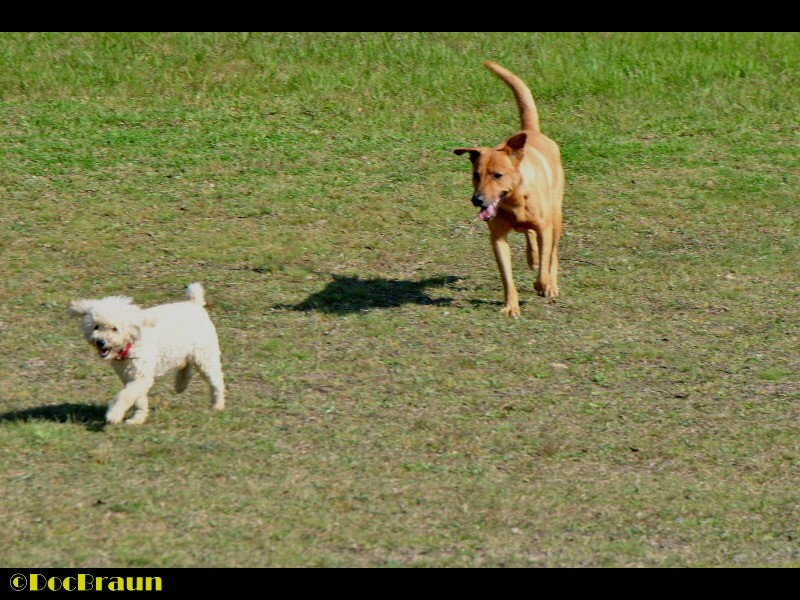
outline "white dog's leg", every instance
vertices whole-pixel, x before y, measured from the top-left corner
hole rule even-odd
[[[143,400],[145,409],[147,406],[147,394],[153,383],[153,379],[135,380],[128,383],[125,386],[117,395],[109,407],[106,413],[106,421],[110,424],[116,424],[120,423],[129,409],[136,403],[138,412]],[[132,418],[136,418],[135,414]]]
[[[219,356],[212,356],[197,360],[195,363],[201,375],[210,387],[212,408],[217,410],[221,410],[225,408],[225,401],[224,397],[225,393],[223,374],[220,361]]]
[[[135,408],[132,416],[124,421],[126,424],[133,425],[142,424],[146,419],[149,412],[149,402],[146,394],[136,399],[134,403]]]
[[[180,393],[184,391],[187,387],[191,380],[193,372],[192,366],[191,362],[184,367],[176,372],[175,383],[175,388],[176,392]]]

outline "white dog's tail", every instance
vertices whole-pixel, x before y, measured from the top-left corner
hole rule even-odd
[[[186,289],[186,295],[189,301],[191,301],[199,304],[204,307],[206,304],[204,297],[204,289],[200,283],[195,282],[188,285]]]

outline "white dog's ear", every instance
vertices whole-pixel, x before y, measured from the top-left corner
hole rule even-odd
[[[88,300],[72,300],[67,309],[67,314],[74,316],[83,316],[90,312],[94,301]]]
[[[136,321],[130,324],[130,332],[133,339],[141,339],[141,329],[147,327],[153,327],[157,322],[156,318],[150,317],[142,317]]]
[[[129,335],[131,340],[139,340],[141,336],[141,326],[137,323],[132,323],[127,326],[127,331]]]

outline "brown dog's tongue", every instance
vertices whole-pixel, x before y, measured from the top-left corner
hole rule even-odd
[[[478,216],[481,220],[486,221],[490,220],[494,216],[496,209],[496,203],[493,204],[484,209],[479,212]]]

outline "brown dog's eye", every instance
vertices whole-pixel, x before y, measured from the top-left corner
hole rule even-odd
[[[495,173],[492,175],[495,180],[497,180],[503,177],[504,176],[500,173]]]
[[[475,172],[473,174],[473,178],[477,183],[480,179],[480,177],[479,173]]]

